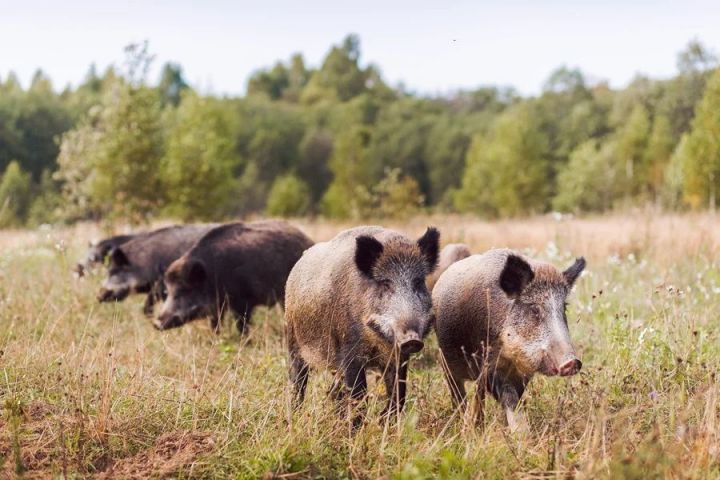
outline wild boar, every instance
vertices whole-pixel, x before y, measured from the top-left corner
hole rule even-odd
[[[408,356],[423,349],[423,341],[432,326],[431,298],[425,283],[426,276],[433,272],[437,265],[439,232],[430,227],[416,243],[401,234],[381,227],[365,226],[344,231],[328,242],[320,243],[309,249],[292,270],[286,288],[286,326],[290,363],[290,378],[294,388],[296,406],[303,402],[310,368],[332,371],[339,375],[331,391],[336,401],[346,398],[348,392],[352,401],[357,402],[364,398],[367,389],[366,370],[379,370],[383,375],[389,402],[382,414],[401,412],[405,401]],[[357,426],[363,417],[358,414],[353,423]]]
[[[123,244],[136,237],[136,234],[123,234],[110,237],[97,242],[90,242],[86,258],[77,263],[74,271],[79,277],[83,277],[85,273],[97,265],[104,263],[111,250]]]
[[[108,274],[97,297],[100,302],[121,301],[133,293],[148,293],[143,310],[145,314],[150,315],[156,301],[163,297],[162,278],[167,267],[189,249],[203,235],[216,226],[213,224],[201,225],[172,226],[153,231],[137,237],[118,247],[113,248],[109,254]]]
[[[527,385],[536,372],[549,376],[567,376],[576,374],[582,366],[570,338],[566,315],[566,298],[586,265],[584,258],[579,258],[563,273],[550,264],[530,259],[514,251],[499,249],[470,257],[453,264],[437,282],[432,294],[436,321],[435,325],[446,379],[455,404],[464,407],[466,396],[464,382],[477,380],[475,411],[475,421],[480,424],[483,420],[483,401],[486,390],[502,404],[510,430],[525,428],[525,420],[515,409]]]
[[[469,248],[466,244],[458,243],[453,243],[445,246],[441,251],[439,256],[438,267],[427,279],[426,283],[429,291],[432,291],[440,276],[447,270],[449,266],[458,261],[470,256],[471,252]]]
[[[250,223],[233,223],[220,226],[207,233],[188,251],[168,268],[165,277],[167,296],[161,312],[153,324],[161,330],[177,327],[200,317],[210,317],[212,327],[217,330],[224,311],[228,309],[234,313],[238,330],[244,332],[255,307],[262,305],[271,306],[278,302],[282,305],[284,301],[285,285],[290,271],[306,249],[314,243],[301,231],[285,222],[277,221],[265,221]]]

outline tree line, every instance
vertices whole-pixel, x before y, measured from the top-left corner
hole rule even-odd
[[[439,96],[416,95],[401,86],[389,87],[376,66],[362,63],[359,38],[352,34],[330,49],[319,67],[309,67],[300,54],[252,74],[244,97],[204,95],[190,89],[178,64],[164,64],[159,82],[149,82],[147,72],[153,59],[145,44],[127,46],[123,67],[111,67],[101,74],[92,67],[81,85],[56,93],[48,77],[39,71],[25,90],[12,73],[0,81],[0,226],[104,219],[138,221],[167,216],[184,220],[215,220],[261,212],[275,216],[321,215],[333,218],[352,218],[409,216],[421,210],[465,212],[491,218],[549,212],[597,212],[650,202],[670,209],[715,208],[720,182],[720,71],[715,55],[694,40],[678,55],[676,76],[658,81],[638,75],[625,89],[614,90],[602,82],[590,83],[580,70],[561,67],[550,75],[539,95],[524,98],[511,88],[486,87]]]

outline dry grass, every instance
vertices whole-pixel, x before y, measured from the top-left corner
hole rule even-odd
[[[23,472],[26,479],[52,476],[117,478],[176,477],[303,478],[307,477],[410,478],[557,478],[717,478],[720,474],[720,386],[716,377],[720,364],[719,314],[720,310],[720,222],[712,215],[663,215],[640,212],[636,214],[559,221],[550,217],[492,223],[461,217],[418,218],[391,226],[418,236],[429,223],[440,227],[444,241],[465,241],[477,252],[495,245],[522,248],[562,266],[581,253],[589,259],[589,271],[580,281],[571,302],[571,331],[584,361],[583,373],[570,379],[536,378],[523,401],[533,431],[526,437],[512,437],[503,429],[500,409],[488,399],[486,428],[481,432],[468,428],[453,410],[439,371],[433,339],[412,365],[408,409],[398,424],[381,424],[376,413],[381,405],[381,386],[372,387],[368,424],[354,436],[334,413],[326,395],[328,375],[313,376],[304,408],[291,413],[281,313],[277,309],[259,311],[248,336],[240,337],[229,326],[217,337],[203,321],[176,331],[157,333],[140,313],[140,297],[115,305],[97,305],[93,299],[100,277],[73,280],[69,270],[89,239],[101,236],[96,226],[83,225],[61,230],[3,232],[0,236],[0,457],[0,478]],[[301,220],[300,224],[314,239],[327,239],[346,225]]]

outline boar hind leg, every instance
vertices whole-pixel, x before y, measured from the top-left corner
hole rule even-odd
[[[466,405],[466,392],[464,382],[465,379],[460,375],[453,371],[445,361],[441,361],[444,377],[450,391],[454,407],[464,409]]]
[[[299,354],[292,352],[290,354],[290,379],[293,385],[294,391],[294,404],[296,408],[303,403],[305,395],[309,374],[309,365],[303,360]]]
[[[396,415],[403,411],[406,397],[407,375],[408,365],[406,360],[400,363],[399,369],[394,366],[388,367],[384,373],[384,381],[388,398],[388,403],[382,413],[383,416],[389,415]]]

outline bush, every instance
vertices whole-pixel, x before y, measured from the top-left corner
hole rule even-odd
[[[419,212],[424,202],[424,198],[420,191],[419,183],[413,178],[409,176],[401,176],[401,170],[396,168],[386,170],[384,177],[373,190],[373,202],[376,214],[383,218],[408,218]]]
[[[295,216],[301,216],[308,213],[311,201],[311,194],[308,185],[294,175],[290,174],[284,176],[278,177],[274,182],[270,191],[267,204],[267,214],[274,216],[288,217]]]

